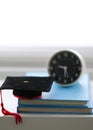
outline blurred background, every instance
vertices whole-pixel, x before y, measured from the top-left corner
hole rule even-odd
[[[15,0],[17,1],[9,0],[2,0],[4,1],[0,1],[0,79],[5,79],[7,75],[8,76],[22,76],[29,72],[39,71],[44,72],[42,71],[47,71],[47,66],[49,58],[57,51],[64,49],[73,49],[79,52],[84,58],[87,66],[87,70],[90,74],[91,78],[93,78],[93,23],[93,1],[91,0],[77,0],[79,1],[71,0],[46,0],[48,1],[42,0]]]

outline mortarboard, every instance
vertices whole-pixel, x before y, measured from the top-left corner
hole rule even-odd
[[[43,93],[41,92],[49,92],[51,88],[53,82],[53,78],[51,77],[35,77],[37,76],[33,77],[32,76],[30,77],[24,76],[22,77],[7,77],[4,82],[1,86],[0,90],[1,88],[1,90],[6,89],[13,89],[13,94],[17,96],[20,96],[30,98],[37,96],[39,96]]]
[[[41,96],[42,92],[49,92],[51,88],[53,82],[53,78],[49,76],[45,77],[38,77],[34,76],[36,77],[31,76],[31,77],[24,76],[22,77],[6,77],[6,78],[3,84],[1,85],[0,90],[1,93],[1,90],[8,89],[6,90],[11,89],[13,90],[13,94],[16,96],[23,98],[31,98],[39,96]],[[19,114],[10,112],[5,109],[4,106],[2,98],[2,92],[1,95],[1,101],[2,113],[5,115],[11,115],[15,116],[16,123],[18,123],[22,122],[22,119],[20,115]]]

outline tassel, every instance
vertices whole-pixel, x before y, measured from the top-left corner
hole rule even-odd
[[[16,124],[21,123],[22,123],[22,117],[17,113],[10,112],[4,108],[3,100],[2,97],[2,93],[0,89],[1,97],[1,106],[2,110],[1,108],[3,114],[6,115],[11,115],[15,117],[15,120]]]

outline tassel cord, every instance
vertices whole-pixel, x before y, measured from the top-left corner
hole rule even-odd
[[[2,97],[2,93],[0,89],[1,97],[1,106],[2,110],[1,108],[3,114],[6,115],[11,115],[15,117],[15,120],[16,124],[21,123],[22,123],[22,117],[17,113],[10,112],[4,108],[3,100]]]

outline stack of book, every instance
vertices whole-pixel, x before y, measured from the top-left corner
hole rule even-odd
[[[25,99],[19,98],[18,103],[17,112],[20,113],[24,113],[47,114],[92,114],[93,105],[92,103],[91,92],[90,79],[88,74],[85,74],[76,84],[68,87],[63,87],[60,85],[54,82],[50,91],[51,92],[43,92],[40,98],[29,99]]]

